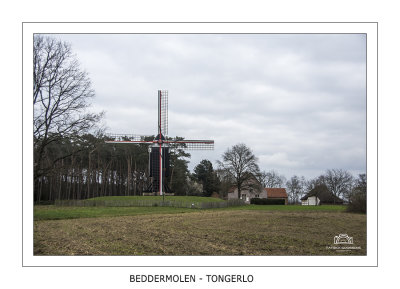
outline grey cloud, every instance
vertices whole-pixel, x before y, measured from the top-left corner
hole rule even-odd
[[[89,73],[96,91],[95,107],[107,111],[106,123],[110,131],[146,134],[152,134],[156,132],[157,89],[169,89],[169,135],[193,138],[212,138],[216,139],[215,152],[192,152],[191,169],[204,157],[216,162],[227,148],[239,142],[245,142],[259,158],[260,167],[265,170],[276,169],[288,177],[294,174],[312,177],[330,168],[342,168],[365,173],[366,133],[366,90],[365,35],[351,34],[268,34],[158,35],[129,34],[125,35],[58,35],[62,39],[71,43],[82,65]]]

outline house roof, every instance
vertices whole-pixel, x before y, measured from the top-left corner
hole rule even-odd
[[[267,188],[263,189],[267,192],[267,198],[287,198],[288,196],[285,188]]]
[[[313,196],[317,196],[320,201],[326,203],[341,203],[344,201],[343,200],[336,196],[332,194],[326,186],[327,185],[319,185],[314,188],[307,194],[300,199],[303,200],[307,200],[309,196],[310,197]]]

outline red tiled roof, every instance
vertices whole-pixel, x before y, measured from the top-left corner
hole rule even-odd
[[[265,189],[267,192],[267,198],[286,198],[288,197],[286,192],[285,188],[265,188]]]

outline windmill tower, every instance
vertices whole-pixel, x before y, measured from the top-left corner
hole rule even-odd
[[[152,177],[151,191],[156,193],[163,196],[165,192],[169,193],[169,189],[166,180],[169,175],[169,169],[170,151],[171,147],[187,150],[214,150],[214,140],[186,140],[168,139],[168,91],[164,90],[158,90],[158,128],[156,136],[152,141],[145,140],[147,136],[117,134],[107,135],[108,139],[104,142],[115,144],[149,144],[149,165],[150,177]]]

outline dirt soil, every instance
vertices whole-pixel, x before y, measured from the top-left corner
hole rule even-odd
[[[41,255],[223,255],[366,255],[366,215],[338,212],[295,212],[273,211],[244,211],[200,211],[195,213],[185,214],[144,215],[117,217],[84,218],[78,219],[38,221],[34,221],[34,255]],[[347,234],[353,238],[354,243],[350,245],[334,245],[334,237],[340,234]],[[332,246],[351,246],[356,248],[340,250]]]

